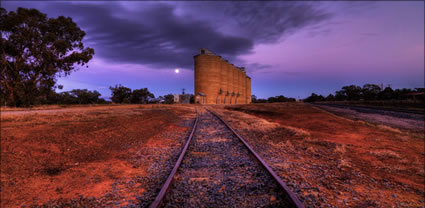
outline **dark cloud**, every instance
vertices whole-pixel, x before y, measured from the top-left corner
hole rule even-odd
[[[182,3],[184,8],[191,8],[187,13],[192,13],[192,17],[198,17],[209,21],[217,27],[231,30],[232,34],[237,34],[244,37],[247,37],[257,43],[272,43],[280,40],[281,37],[292,33],[296,31],[310,26],[314,26],[318,27],[317,24],[329,19],[332,15],[326,11],[320,2],[295,2],[273,1],[235,1],[231,2],[212,2]]]
[[[193,62],[192,58],[198,51],[202,47],[210,48],[219,54],[223,54],[230,57],[249,52],[253,46],[253,42],[247,38],[222,34],[209,25],[204,22],[184,18],[176,16],[172,5],[162,4],[149,5],[149,8],[143,8],[141,12],[134,12],[127,17],[124,15],[118,16],[120,6],[112,7],[108,5],[84,4],[76,5],[56,4],[54,9],[67,11],[67,13],[72,14],[78,22],[85,30],[87,34],[86,42],[96,50],[96,55],[108,61],[114,62],[143,64],[150,65],[157,68],[173,68],[177,67],[192,68]]]
[[[220,2],[216,3],[198,2],[168,3],[141,3],[130,9],[121,3],[57,3],[49,2],[44,5],[42,11],[51,14],[58,14],[72,17],[87,33],[85,41],[89,45],[95,48],[96,56],[111,62],[140,64],[149,65],[155,68],[193,68],[193,61],[192,56],[196,54],[200,48],[207,48],[229,60],[237,60],[237,56],[250,53],[255,44],[276,42],[284,35],[325,20],[330,16],[308,3],[286,2]]]
[[[315,24],[330,18],[330,14],[324,12],[311,4],[304,2],[283,2],[269,1],[267,2],[232,2],[233,6],[226,10],[229,15],[234,18],[242,33],[248,34],[257,40],[257,42],[263,42],[268,43],[277,41],[284,35],[289,34],[298,30]]]

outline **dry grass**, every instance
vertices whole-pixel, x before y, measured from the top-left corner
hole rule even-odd
[[[388,159],[389,158],[394,158],[399,159],[402,157],[399,154],[393,151],[384,149],[380,149],[382,150],[375,150],[370,152],[371,154],[376,156],[380,158]]]
[[[389,131],[399,134],[402,134],[402,131],[399,129],[395,128],[385,125],[380,124],[382,125],[377,125],[378,128]]]
[[[71,108],[80,107],[87,108],[85,107],[106,106],[118,106],[120,105],[108,104],[94,104],[84,105],[74,104],[72,105],[44,105],[28,107],[10,107],[2,106],[0,107],[0,111],[20,111],[39,110],[45,110],[56,109]]]
[[[36,110],[2,113],[1,118],[1,178],[2,196],[1,207],[12,207],[24,204],[43,204],[50,200],[60,198],[74,198],[78,192],[86,197],[92,196],[99,197],[111,190],[112,184],[117,179],[125,181],[132,177],[143,175],[149,167],[148,160],[139,161],[143,154],[138,151],[147,145],[169,149],[169,145],[176,146],[180,140],[173,138],[162,138],[157,135],[161,132],[186,132],[186,127],[180,127],[182,119],[194,117],[194,109],[186,106],[166,106],[124,105],[122,106],[106,106],[80,107],[61,109]],[[134,187],[133,195],[142,190],[139,185]]]
[[[307,131],[300,128],[293,127],[285,125],[282,125],[280,126],[288,130],[293,133],[293,134],[295,138],[308,139],[311,137],[311,134]]]
[[[346,151],[346,147],[345,149],[346,145],[344,144],[339,144],[341,145],[337,145],[334,150],[334,152],[341,153],[339,154],[344,154]]]
[[[255,116],[241,112],[235,111],[214,111],[222,116],[226,116],[231,122],[236,124],[240,130],[246,129],[247,130],[255,129],[257,131],[265,133],[263,136],[266,137],[273,137],[275,142],[280,142],[278,140],[285,141],[287,137],[302,139],[307,139],[311,136],[309,132],[302,129],[290,126],[284,125],[274,122],[269,121],[265,119],[259,118]]]
[[[419,134],[392,127],[372,123],[359,118],[355,120],[344,118],[307,104],[297,103],[287,103],[283,104],[259,104],[226,106],[216,108],[225,119],[229,121],[232,126],[241,131],[243,136],[253,145],[260,154],[267,156],[271,166],[282,171],[281,176],[290,181],[289,177],[301,184],[308,184],[315,187],[320,187],[320,194],[327,197],[327,201],[319,206],[324,206],[328,204],[344,207],[361,207],[365,204],[374,204],[379,207],[385,207],[400,206],[401,201],[407,207],[419,207],[424,204],[419,200],[425,200],[423,195],[425,174],[423,157],[424,151],[424,141],[423,132]],[[308,190],[303,190],[304,197],[313,193]],[[392,196],[395,192],[398,196],[396,201]],[[354,192],[353,187],[362,187]],[[288,169],[282,169],[282,167],[291,167]],[[388,190],[387,186],[391,186],[391,190]],[[360,200],[353,200],[354,196]],[[348,203],[342,203],[346,199]]]
[[[350,163],[351,162],[349,162],[345,159],[341,159],[339,160],[338,161],[338,168],[350,168],[352,167]]]

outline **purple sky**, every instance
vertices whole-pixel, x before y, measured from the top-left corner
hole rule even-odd
[[[95,55],[87,68],[83,68],[67,77],[59,78],[58,83],[63,85],[66,91],[76,88],[84,88],[101,92],[104,98],[110,96],[109,86],[120,84],[135,89],[146,87],[157,96],[172,93],[180,93],[183,87],[189,94],[194,92],[193,56],[199,53],[199,48],[205,47],[229,60],[239,66],[245,66],[249,75],[252,79],[252,93],[261,98],[278,95],[305,98],[313,92],[326,95],[340,89],[343,85],[374,83],[390,84],[394,88],[407,88],[424,87],[424,2],[417,1],[407,2],[270,2],[162,2],[100,2],[96,1],[72,2],[61,2],[39,1],[25,2],[3,1],[1,5],[9,11],[19,7],[36,8],[52,17],[62,16],[70,16],[87,34],[84,41],[86,45],[95,49]],[[176,68],[181,69],[179,74],[173,73]]]

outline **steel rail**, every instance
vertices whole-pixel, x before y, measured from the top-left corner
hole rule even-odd
[[[239,138],[239,139],[247,148],[262,165],[267,171],[275,180],[286,193],[291,202],[293,206],[293,207],[300,208],[304,208],[304,206],[295,195],[280,178],[267,164],[253,149],[230,125],[214,112],[208,109],[206,110],[211,113],[221,121],[225,124],[226,127],[232,131],[235,136]]]
[[[174,167],[171,172],[166,181],[163,185],[160,191],[154,201],[150,206],[150,208],[155,208],[159,207],[162,203],[165,196],[170,186],[177,171],[180,166],[186,152],[191,141],[197,125],[199,116],[198,110],[196,110],[196,118],[191,132],[181,153]]]

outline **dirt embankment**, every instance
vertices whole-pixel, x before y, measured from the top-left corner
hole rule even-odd
[[[214,109],[232,124],[265,159],[307,206],[314,207],[422,207],[425,201],[424,194],[425,173],[423,168],[425,164],[424,157],[424,134],[396,129],[383,125],[376,125],[361,120],[355,121],[340,117],[309,105],[294,103],[284,104],[257,104],[222,107],[218,106]]]
[[[23,111],[27,113],[1,113],[1,207],[16,207],[24,205],[71,206],[79,206],[92,207],[111,205],[115,206],[137,204],[143,199],[151,199],[155,190],[153,186],[162,185],[162,177],[167,176],[159,170],[166,170],[180,150],[195,115],[193,107],[160,107],[130,105],[130,106],[115,106],[57,109],[51,110]]]

